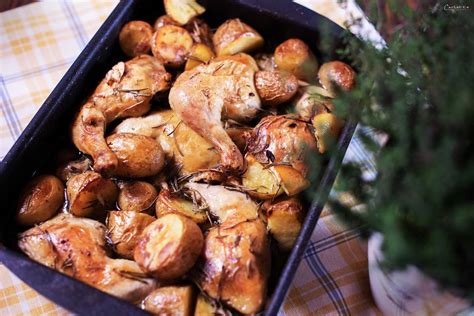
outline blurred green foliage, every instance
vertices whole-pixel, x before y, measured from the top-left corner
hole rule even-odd
[[[414,265],[446,287],[457,290],[474,302],[474,67],[474,7],[464,10],[447,10],[440,4],[413,10],[405,6],[397,6],[395,1],[390,7],[401,22],[387,40],[388,49],[378,50],[350,36],[346,38],[346,48],[340,51],[341,57],[350,59],[358,72],[357,88],[350,92],[339,96],[335,102],[339,115],[345,115],[349,104],[363,104],[360,114],[361,123],[387,135],[388,140],[381,150],[372,137],[359,135],[368,149],[375,153],[378,174],[375,179],[368,180],[362,177],[362,166],[354,164],[344,166],[339,175],[335,188],[341,192],[350,192],[364,207],[356,211],[336,198],[331,200],[332,209],[348,221],[362,226],[366,233],[379,230],[384,236],[383,250],[385,255],[384,265],[390,269],[401,269],[408,265]],[[370,16],[383,18],[375,12]]]

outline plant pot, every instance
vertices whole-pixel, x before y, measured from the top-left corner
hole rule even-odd
[[[401,271],[388,272],[382,269],[380,264],[383,260],[383,255],[381,248],[383,237],[380,233],[376,233],[371,236],[368,245],[369,275],[371,288],[374,300],[378,307],[384,315],[454,315],[466,310],[469,306],[468,302],[445,291],[440,290],[437,282],[433,279],[423,274],[420,270],[413,266],[409,266],[405,269]]]

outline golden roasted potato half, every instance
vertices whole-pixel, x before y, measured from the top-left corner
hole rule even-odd
[[[124,211],[147,212],[153,209],[158,193],[154,186],[149,183],[141,181],[132,181],[123,183],[120,187],[120,192],[118,198],[118,205],[120,210]]]
[[[183,25],[189,22],[193,18],[204,13],[206,9],[200,5],[194,0],[164,0],[164,4],[167,15],[180,24]]]
[[[351,90],[355,84],[355,72],[350,66],[343,62],[339,61],[333,61],[322,64],[320,68],[318,73],[320,84],[332,94],[336,94],[336,86],[340,89],[347,91]]]
[[[314,116],[313,120],[313,124],[315,131],[315,135],[318,142],[318,148],[320,153],[324,153],[332,146],[336,143],[338,139],[344,125],[343,121],[333,114],[331,113],[325,113]]]
[[[285,102],[292,98],[296,93],[298,89],[298,79],[291,73],[276,70],[272,71],[256,71],[254,80],[256,89],[261,100],[264,105],[272,106],[276,106]]]
[[[221,300],[239,312],[245,314],[251,314],[256,313],[262,308],[265,301],[265,297],[270,264],[270,253],[265,226],[260,219],[247,221],[225,228],[221,227],[211,227],[206,237],[202,261],[199,268],[202,272],[198,278],[198,284],[210,297]]]
[[[231,55],[242,52],[250,52],[264,45],[264,38],[254,29],[240,20],[241,19],[230,19],[219,26],[213,36],[213,41],[215,50],[218,56],[225,55]]]
[[[281,186],[281,184],[277,176],[270,168],[265,166],[255,159],[254,155],[246,155],[245,159],[247,164],[247,168],[245,172],[242,176],[242,183],[245,188],[250,189],[246,192],[251,196],[255,198],[262,199],[271,199],[283,193],[284,192]]]
[[[151,49],[150,42],[154,31],[151,25],[146,22],[142,21],[130,21],[122,27],[119,36],[119,42],[120,46],[126,55],[130,57],[133,57],[148,53]]]
[[[326,90],[320,87],[316,86],[308,86],[300,89],[300,95],[294,99],[293,104],[296,112],[302,120],[309,121],[316,115],[333,111],[334,107],[332,101],[332,95]]]
[[[214,54],[211,48],[208,46],[204,44],[200,43],[195,43],[191,49],[190,55],[188,57],[187,62],[186,60],[185,70],[189,70],[199,65],[207,62],[214,58]]]
[[[156,210],[156,216],[159,218],[167,214],[178,214],[189,218],[198,224],[201,224],[207,221],[206,210],[201,208],[197,201],[194,202],[178,195],[179,194],[172,194],[168,189],[162,189],[159,194],[157,199],[155,208]]]
[[[156,219],[152,216],[146,214],[133,211],[120,211],[109,211],[106,222],[107,224],[107,233],[108,241],[118,255],[128,259],[133,259],[134,249],[143,230]]]
[[[193,221],[187,217],[175,214],[166,214],[147,226],[143,232],[134,251],[134,259],[143,269],[159,279],[166,280],[175,279],[181,277],[193,266],[202,250],[203,246],[203,235],[198,225]]]
[[[263,165],[251,155],[246,155],[247,169],[242,178],[242,183],[245,188],[250,190],[246,192],[253,197],[260,199],[272,199],[284,193],[290,196],[298,194],[309,186],[309,182],[299,171],[292,167],[287,165]]]
[[[114,209],[119,190],[115,183],[112,180],[103,178],[99,173],[88,171],[87,172],[73,176],[67,183],[67,192],[69,209],[69,213],[81,217],[91,217],[95,218],[104,215],[105,210]]]
[[[18,205],[17,217],[16,217],[18,224],[26,226],[32,226],[51,218],[58,212],[64,201],[64,186],[60,179],[52,175],[42,175],[34,178],[28,183],[22,193],[21,193]]]
[[[153,35],[151,43],[153,55],[161,61],[166,66],[177,68],[185,64],[187,58],[191,51],[193,40],[191,36],[187,30],[179,26],[171,25],[166,25],[159,28]]]
[[[86,156],[79,158],[79,159],[67,162],[59,166],[56,170],[55,175],[64,182],[66,182],[73,176],[87,171],[92,169],[92,160]]]
[[[278,245],[282,250],[287,251],[291,250],[298,236],[301,229],[305,214],[301,202],[295,198],[288,198],[271,204],[266,210],[267,227],[270,232],[278,243]]]
[[[296,116],[288,115],[270,115],[263,118],[252,131],[247,143],[247,153],[253,155],[259,162],[264,164],[271,163],[278,165],[288,164],[297,170],[305,177],[308,167],[304,161],[307,155],[317,151],[317,142],[313,132],[313,128],[309,122],[303,121]]]
[[[316,81],[318,69],[318,63],[315,56],[306,43],[299,39],[293,38],[281,43],[275,50],[274,54],[275,62],[280,70],[288,71],[294,74],[297,78],[308,82],[312,82]]]
[[[158,17],[153,26],[154,30],[156,31],[160,28],[166,25],[172,25],[179,26],[179,23],[172,19],[170,16],[166,15],[161,15],[163,16]]]
[[[109,147],[118,158],[118,165],[115,171],[115,175],[123,177],[138,178],[146,177],[155,175],[160,172],[165,162],[165,155],[159,143],[154,139],[150,137],[128,133],[117,133],[107,137],[106,141]]]
[[[141,305],[143,309],[155,315],[182,316],[191,316],[194,307],[195,295],[193,287],[190,285],[185,285],[181,286],[165,286],[157,289],[152,292],[143,300]]]

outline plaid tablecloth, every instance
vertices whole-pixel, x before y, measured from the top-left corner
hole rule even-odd
[[[1,160],[48,95],[116,4],[116,1],[95,1],[91,0],[63,1],[56,0],[39,2],[5,12],[0,14],[0,157]],[[280,314],[285,315],[369,315],[378,314],[371,297],[367,267],[367,243],[359,240],[357,229],[342,226],[328,210],[324,210],[312,237]],[[69,313],[40,295],[22,282],[0,264],[0,315],[64,315]],[[298,0],[298,2],[311,8],[327,16],[342,25],[347,15],[337,5],[335,0]],[[345,159],[368,160],[358,139],[353,139]]]

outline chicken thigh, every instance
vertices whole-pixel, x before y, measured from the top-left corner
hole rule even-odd
[[[36,261],[80,280],[105,292],[132,302],[136,302],[141,299],[154,289],[156,282],[145,274],[134,261],[122,259],[112,259],[108,257],[105,248],[105,225],[93,220],[84,218],[79,218],[63,213],[52,219],[30,229],[20,235],[19,246],[29,257]]]
[[[72,139],[77,148],[83,152],[91,155],[94,161],[94,170],[105,175],[111,175],[117,166],[118,162],[116,155],[109,148],[104,138],[105,131],[107,124],[118,118],[140,116],[149,111],[151,98],[157,93],[169,88],[171,76],[157,59],[148,55],[142,55],[125,62],[120,62],[111,69],[93,93],[82,107],[72,126]]]
[[[261,103],[254,84],[255,68],[248,64],[235,58],[219,59],[184,72],[179,76],[170,91],[169,100],[170,105],[183,122],[207,140],[211,142],[219,153],[221,158],[220,165],[223,171],[236,172],[242,172],[244,163],[242,155],[222,126],[221,119],[229,119],[241,122],[245,122],[255,117],[260,109]]]

